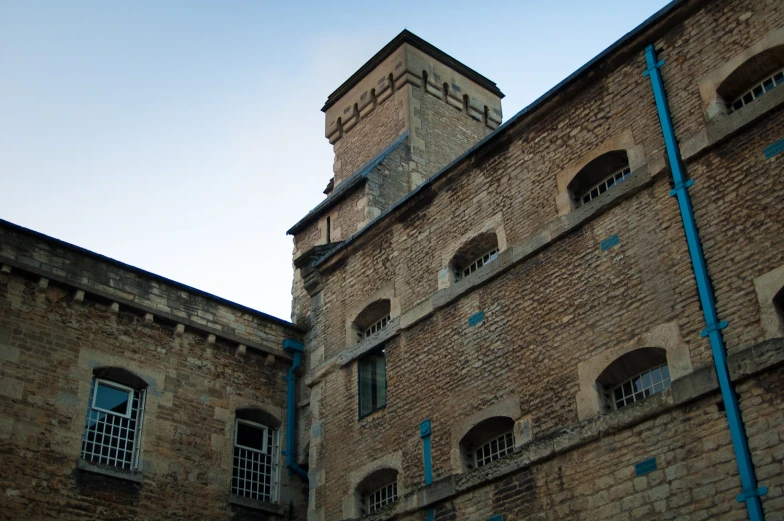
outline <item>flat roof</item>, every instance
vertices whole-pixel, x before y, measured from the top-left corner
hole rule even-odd
[[[497,84],[409,31],[405,29],[379,51],[333,92],[329,96],[321,110],[325,112],[374,69],[384,60],[402,45],[407,43],[434,58],[502,99],[505,95],[498,89]]]

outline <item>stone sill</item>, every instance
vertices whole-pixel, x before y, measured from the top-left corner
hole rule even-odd
[[[510,455],[485,466],[466,473],[449,475],[435,481],[429,486],[422,485],[402,496],[394,509],[373,516],[373,521],[384,521],[415,512],[499,480],[519,471],[573,450],[619,431],[632,428],[647,420],[660,416],[670,410],[718,392],[719,386],[714,367],[710,364],[688,375],[673,381],[671,387],[660,393],[619,410],[597,416],[534,439],[518,448]],[[776,338],[761,343],[732,355],[728,359],[728,365],[733,383],[737,383],[784,363],[784,338]]]
[[[284,514],[284,507],[278,504],[265,501],[252,499],[240,496],[230,493],[228,501],[231,504],[255,510],[266,512],[274,515],[281,516]]]
[[[80,458],[77,461],[77,469],[83,471],[87,472],[111,477],[129,481],[141,484],[143,483],[143,473],[138,471],[129,471],[103,465],[96,464]]]
[[[359,343],[344,350],[337,355],[337,362],[340,366],[344,366],[361,357],[379,347],[384,343],[398,334],[400,327],[400,317],[395,317],[389,321],[385,327],[375,334],[360,341]]]
[[[730,114],[722,112],[713,117],[706,123],[705,127],[689,136],[680,143],[682,157],[683,161],[692,161],[713,148],[735,133],[771,111],[784,104],[784,89],[775,89],[758,100]]]

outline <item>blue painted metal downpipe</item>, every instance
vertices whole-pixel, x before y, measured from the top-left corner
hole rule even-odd
[[[287,382],[287,429],[286,450],[282,452],[286,457],[286,464],[290,474],[295,473],[308,480],[308,475],[306,471],[296,463],[296,370],[301,366],[301,355],[304,350],[303,344],[291,339],[285,339],[283,342],[283,350],[292,355],[292,364],[287,375],[283,377]]]
[[[738,464],[743,492],[736,497],[739,502],[745,501],[750,521],[764,521],[764,515],[759,497],[767,493],[767,487],[758,488],[745,432],[736,395],[731,382],[727,362],[726,350],[721,332],[727,325],[726,321],[719,322],[716,309],[713,291],[709,278],[690,199],[687,188],[693,184],[693,180],[686,180],[680,154],[671,120],[660,69],[664,62],[658,61],[653,45],[648,45],[645,50],[646,63],[648,68],[644,74],[650,77],[674,183],[674,188],[670,195],[677,197],[705,321],[707,327],[700,335],[709,339],[722,396],[724,402],[732,440]]]

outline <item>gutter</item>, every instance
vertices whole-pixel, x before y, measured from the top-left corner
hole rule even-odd
[[[317,267],[337,252],[342,250],[381,221],[404,205],[421,191],[432,185],[435,181],[458,167],[470,157],[498,138],[501,134],[549,101],[594,66],[634,38],[688,2],[690,0],[673,0],[646,20],[625,35],[537,99],[517,113],[449,164],[427,179],[420,185],[374,219],[363,228],[336,246],[336,248],[314,262],[313,267]]]
[[[286,465],[290,474],[295,473],[304,479],[308,480],[308,472],[296,463],[296,371],[301,365],[301,355],[304,351],[303,344],[292,339],[285,339],[283,342],[283,350],[292,355],[292,364],[288,373],[283,379],[287,381],[287,401],[286,450],[282,451],[286,458]]]
[[[721,332],[728,325],[727,321],[719,321],[715,303],[715,299],[706,264],[689,195],[687,189],[694,184],[694,180],[686,178],[677,141],[672,124],[660,69],[665,61],[658,61],[653,44],[645,47],[645,56],[648,69],[643,73],[650,78],[675,188],[669,194],[677,198],[705,321],[707,328],[701,332],[701,337],[708,337],[713,355],[714,363],[725,408],[733,445],[739,470],[743,492],[737,496],[737,502],[745,502],[750,521],[763,521],[764,517],[760,497],[768,492],[767,486],[758,488],[738,401],[729,373],[726,350]]]

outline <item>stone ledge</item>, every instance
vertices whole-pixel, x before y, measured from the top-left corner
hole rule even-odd
[[[141,484],[143,483],[143,473],[136,471],[130,471],[108,466],[92,463],[80,458],[77,461],[76,467],[78,470],[125,480]]]
[[[266,512],[274,515],[281,516],[284,514],[284,507],[278,504],[265,501],[252,499],[233,494],[229,495],[228,503],[239,506],[255,510]]]
[[[722,113],[715,116],[707,122],[704,128],[683,139],[680,145],[682,158],[685,161],[691,161],[696,159],[756,120],[784,104],[784,89],[775,89],[758,100],[730,114]]]
[[[342,367],[347,365],[378,347],[392,338],[398,335],[400,330],[400,316],[390,320],[387,325],[378,332],[364,339],[357,344],[340,352],[336,358],[337,364]]]
[[[598,440],[602,437],[630,428],[682,405],[718,392],[719,388],[713,365],[709,365],[673,382],[671,387],[642,401],[604,415],[600,415],[545,435],[515,449],[513,454],[471,472],[446,476],[427,486],[422,485],[411,490],[402,497],[394,510],[373,517],[373,521],[382,521],[410,514],[456,496],[499,480],[534,465]],[[733,383],[737,383],[784,363],[784,338],[774,338],[729,356],[728,363]]]

